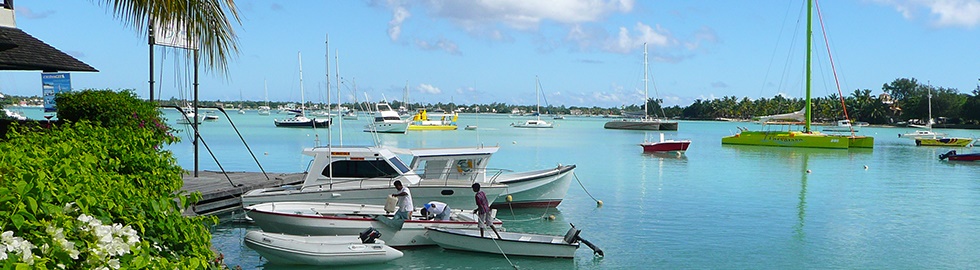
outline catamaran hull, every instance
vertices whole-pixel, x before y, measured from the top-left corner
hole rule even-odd
[[[327,188],[309,187],[301,189],[272,188],[251,190],[242,195],[242,205],[247,206],[270,202],[330,202],[381,205],[385,204],[387,197],[395,191],[393,187],[387,186],[387,181],[384,185],[370,184],[365,184],[373,188],[353,188],[349,189],[337,188],[331,190]],[[418,206],[431,201],[438,201],[446,203],[457,209],[476,209],[471,183],[448,186],[426,186],[424,181],[422,186],[409,186],[413,196],[413,201]],[[509,187],[501,185],[492,186],[488,185],[482,188],[491,203]]]
[[[247,246],[259,253],[262,257],[275,264],[332,266],[369,264],[382,263],[402,257],[403,253],[387,245],[382,241],[376,240],[376,243],[362,243],[357,235],[333,236],[302,236],[283,234],[277,234],[259,231],[249,231],[246,235],[244,241]]]
[[[324,128],[329,127],[330,121],[325,120],[305,121],[283,121],[277,120],[274,122],[276,127],[280,127],[303,128],[311,128],[315,126],[317,128]]]
[[[265,232],[294,234],[295,235],[355,235],[369,228],[374,228],[381,233],[380,237],[387,245],[395,247],[436,245],[425,236],[425,227],[438,227],[458,229],[478,229],[477,217],[469,211],[456,210],[451,221],[433,220],[421,220],[417,217],[411,220],[404,221],[400,228],[393,224],[390,215],[384,216],[383,206],[377,205],[360,205],[361,210],[353,211],[347,211],[351,207],[358,207],[358,205],[346,204],[334,204],[290,202],[288,203],[273,203],[261,204],[246,208],[248,217]],[[497,220],[494,226],[501,226],[502,222]],[[379,216],[375,220],[374,215]]]
[[[874,144],[874,137],[858,136],[830,135],[817,133],[806,133],[793,131],[789,132],[781,131],[777,132],[773,131],[743,131],[738,134],[722,138],[722,144],[743,145],[771,146],[782,147],[819,148],[841,149],[854,148],[873,148]]]
[[[496,183],[504,184],[507,186],[504,192],[492,202],[491,207],[498,208],[508,207],[517,208],[557,207],[566,195],[573,177],[575,165],[562,165],[556,168],[552,169],[501,175],[496,179]],[[511,200],[507,201],[507,196],[510,196]]]

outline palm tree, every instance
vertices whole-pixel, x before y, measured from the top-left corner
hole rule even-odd
[[[114,17],[121,20],[140,33],[148,33],[147,29],[153,21],[159,25],[182,25],[186,27],[187,40],[198,41],[203,65],[219,73],[226,73],[228,69],[228,59],[238,53],[237,37],[226,13],[231,15],[236,23],[241,24],[237,8],[233,0],[101,0],[102,4],[113,11]]]

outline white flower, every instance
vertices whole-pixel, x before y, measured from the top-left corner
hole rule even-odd
[[[56,265],[57,267],[61,269],[65,269],[67,267],[63,264],[60,264],[60,263]]]
[[[85,214],[82,214],[76,219],[84,223],[88,223],[93,219],[92,217]]]
[[[5,260],[6,260],[8,256],[6,251],[0,250],[0,261]]]
[[[118,259],[110,259],[108,263],[111,268],[114,269],[119,269],[120,267],[120,263]]]

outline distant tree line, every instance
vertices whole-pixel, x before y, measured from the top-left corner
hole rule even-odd
[[[848,119],[875,124],[893,124],[901,122],[927,123],[930,103],[928,96],[931,91],[932,117],[940,122],[955,124],[980,124],[980,84],[969,94],[960,93],[957,89],[922,84],[913,78],[899,78],[882,86],[882,94],[874,95],[870,89],[857,89],[843,97],[843,107],[840,96],[833,94],[823,97],[812,98],[812,120],[817,121],[833,121],[845,118],[845,107]],[[662,106],[663,99],[647,99],[648,115],[671,118],[695,120],[710,120],[722,118],[735,119],[749,119],[759,116],[788,113],[801,110],[804,106],[804,98],[788,98],[778,95],[771,98],[751,99],[747,97],[739,98],[731,96],[708,100],[698,99],[688,106]],[[425,108],[487,113],[510,113],[516,110],[525,113],[536,111],[535,105],[516,105],[496,102],[487,104],[425,103],[405,103],[394,99],[390,104],[394,108],[404,107],[411,110]],[[642,103],[615,108],[551,105],[540,107],[543,114],[620,115],[626,113],[643,114]],[[273,109],[290,104],[300,106],[297,102],[233,101],[199,101],[200,106],[222,106],[226,108],[239,108],[254,109],[267,104]],[[343,103],[342,106],[359,110],[373,110],[374,104],[366,102],[354,103]],[[33,99],[38,97],[24,97],[8,96],[1,104],[17,104],[20,100]],[[184,101],[172,98],[166,101],[158,101],[162,105],[182,105]],[[318,109],[327,108],[326,104],[307,102],[304,107]]]

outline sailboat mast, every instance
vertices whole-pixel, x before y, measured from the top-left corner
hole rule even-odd
[[[264,86],[265,100],[265,104],[268,108],[269,103],[268,102],[268,93],[267,80],[264,79]]]
[[[325,74],[327,87],[326,88],[327,104],[326,108],[327,114],[326,118],[330,119],[331,104],[330,93],[331,88],[330,87],[329,64],[329,36],[327,33],[325,36],[325,70],[326,70]],[[328,138],[328,145],[333,143],[331,140],[332,136],[332,128],[327,128]],[[329,175],[332,177],[332,168]],[[338,79],[338,88],[340,83]]]
[[[540,85],[539,80],[537,75],[536,78],[536,106],[537,120],[540,120],[540,114],[539,93],[540,92],[539,85]]]
[[[301,116],[305,116],[305,92],[303,84],[302,67],[302,61],[301,52],[298,53],[299,65],[299,72],[301,95],[301,103],[300,114]]]
[[[806,80],[805,118],[805,127],[804,131],[807,133],[811,133],[811,57],[812,35],[812,5],[813,0],[808,1],[807,11],[806,48],[806,68],[805,66]]]
[[[930,132],[932,129],[933,121],[931,107],[931,87],[926,89],[928,90],[928,92],[927,96],[928,100],[928,112],[927,127],[928,125]]]
[[[335,53],[335,61],[337,76],[337,82],[338,80],[337,86],[338,90],[337,94],[338,98],[338,116],[339,136],[340,145],[343,146],[343,118],[340,114],[341,103],[340,98],[341,86],[340,88],[339,69],[339,51]]]
[[[647,49],[647,45],[648,44],[644,43],[644,76],[643,80],[644,84],[644,92],[645,94],[643,102],[644,106],[644,116],[643,120],[646,120],[648,117],[648,76],[647,72],[648,72]]]

